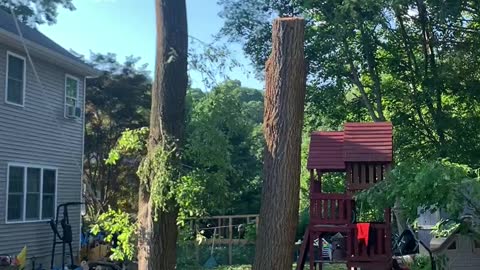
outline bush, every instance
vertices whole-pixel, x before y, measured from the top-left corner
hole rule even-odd
[[[431,261],[429,256],[416,256],[413,263],[410,267],[411,270],[432,270],[431,267]]]
[[[135,225],[130,215],[120,210],[114,211],[116,210],[109,209],[108,211],[100,215],[96,223],[90,227],[92,234],[97,235],[101,232],[106,233],[105,242],[112,242],[116,236],[117,246],[111,249],[112,253],[110,259],[118,261],[132,260],[135,256],[136,239],[135,238]]]
[[[252,223],[251,224],[247,224],[245,227],[245,239],[254,242],[256,239],[256,224]]]

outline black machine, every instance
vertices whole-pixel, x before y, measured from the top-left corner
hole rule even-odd
[[[54,233],[53,238],[53,244],[51,256],[51,262],[50,269],[54,269],[55,253],[57,243],[58,244],[62,244],[62,261],[61,270],[65,266],[66,248],[67,244],[69,248],[70,262],[71,262],[70,267],[75,269],[74,262],[74,258],[72,248],[72,241],[73,237],[72,232],[72,228],[69,222],[68,207],[71,206],[78,206],[84,203],[78,202],[68,202],[57,206],[56,216],[55,220],[50,220],[49,223]],[[63,211],[63,216],[61,220],[59,220],[59,215],[61,208]],[[58,229],[58,224],[60,223],[62,230],[62,235]]]
[[[422,241],[418,240],[413,231],[410,227],[405,230],[400,235],[397,240],[393,247],[393,251],[395,256],[399,256],[417,254],[419,253],[419,246],[422,245],[429,254],[431,266],[431,270],[436,270],[436,264],[431,251]],[[394,265],[393,269],[400,269],[397,261],[393,259]]]

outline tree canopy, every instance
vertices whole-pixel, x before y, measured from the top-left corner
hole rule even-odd
[[[480,178],[477,171],[465,165],[451,162],[444,159],[434,161],[408,162],[399,164],[388,177],[388,179],[376,185],[372,188],[358,195],[361,202],[370,207],[379,209],[374,206],[393,205],[398,198],[400,204],[405,212],[406,217],[411,221],[415,220],[418,214],[418,210],[423,211],[436,211],[440,209],[448,213],[450,219],[454,221],[458,221],[465,215],[480,216],[480,204],[478,200],[480,197]]]
[[[150,106],[151,80],[145,70],[145,66],[138,66],[139,59],[131,57],[127,58],[124,63],[119,63],[114,54],[93,54],[89,62],[103,73],[99,77],[88,80],[86,91],[86,107],[85,115],[86,119],[85,138],[84,182],[86,186],[86,199],[98,212],[106,211],[109,205],[115,209],[121,208],[128,212],[136,208],[136,200],[131,199],[137,197],[138,180],[132,167],[139,161],[129,160],[113,166],[107,166],[104,161],[108,156],[110,151],[116,144],[122,133],[127,129],[137,129],[147,125]]]
[[[195,168],[192,172],[199,182],[204,182],[208,197],[199,198],[197,205],[207,204],[215,204],[204,209],[208,209],[208,214],[245,214],[258,212],[259,204],[261,168],[261,153],[258,148],[263,148],[263,142],[260,128],[263,111],[263,96],[260,91],[241,87],[240,81],[227,81],[201,97],[193,104],[187,124],[187,140],[185,162],[186,168]],[[190,91],[188,97],[193,100],[194,91]],[[219,194],[224,197],[218,199]]]
[[[479,142],[474,139],[479,120],[478,111],[478,67],[478,38],[479,6],[476,1],[410,1],[323,1],[252,1],[222,0],[224,10],[222,14],[226,21],[222,33],[230,38],[243,42],[245,50],[259,69],[263,68],[269,48],[269,36],[258,33],[269,33],[270,18],[275,15],[283,16],[299,14],[307,18],[307,38],[306,47],[309,63],[309,92],[307,100],[307,125],[311,128],[337,128],[343,121],[370,121],[391,120],[395,125],[397,159],[412,158],[451,157],[464,163],[478,162]]]
[[[232,41],[241,42],[245,51],[259,71],[263,69],[270,47],[271,17],[300,15],[306,18],[306,57],[309,63],[308,85],[305,122],[306,130],[336,130],[345,121],[391,121],[394,125],[394,155],[396,164],[425,164],[436,164],[437,159],[448,158],[452,164],[462,164],[474,168],[480,166],[480,142],[478,138],[480,121],[478,88],[480,84],[479,54],[480,6],[478,1],[463,1],[397,0],[393,1],[319,0],[294,1],[288,0],[222,0],[223,10],[220,15],[226,20],[221,33]],[[440,194],[444,184],[435,184],[438,180],[430,180],[431,188]],[[412,170],[415,175],[425,171],[415,165]],[[431,197],[424,200],[420,205],[433,202]],[[433,170],[443,171],[442,166],[434,166]],[[420,182],[410,181],[412,187]],[[405,175],[405,181],[410,178]]]
[[[258,90],[242,87],[239,81],[226,81],[206,93],[198,89],[188,89],[187,94],[187,135],[182,164],[185,173],[175,190],[181,209],[181,217],[223,214],[246,214],[257,213],[259,209],[261,180],[261,164],[264,146],[261,125],[263,110],[263,93]],[[97,109],[88,117],[87,130],[88,156],[89,165],[85,167],[85,174],[93,186],[100,186],[108,192],[102,202],[104,209],[109,205],[113,207],[123,203],[131,205],[123,209],[134,209],[131,198],[135,196],[138,184],[131,184],[138,180],[132,172],[145,153],[145,142],[148,131],[141,127],[145,122],[145,115],[141,106],[135,106],[137,114],[134,119],[125,119],[120,116],[129,109],[133,99],[123,99],[122,88],[115,88],[120,84],[127,88],[138,87],[138,99],[148,100],[149,91],[131,82],[127,85],[121,72],[118,77],[109,74],[110,84],[95,82],[89,88],[91,92],[107,90],[91,102],[89,107]],[[118,191],[122,186],[129,186],[128,194]],[[107,160],[108,166],[104,164],[97,164],[97,160]],[[113,144],[98,144],[98,140],[108,141]],[[105,109],[112,113],[115,117],[103,113]],[[107,85],[112,88],[102,88],[96,85]],[[129,70],[141,76],[141,71]],[[123,108],[117,114],[113,108]],[[95,115],[103,117],[101,122]],[[91,174],[94,168],[96,174]]]
[[[0,7],[10,12],[10,9],[13,9],[16,15],[18,16],[20,20],[32,26],[45,23],[51,24],[56,23],[56,18],[58,14],[58,7],[60,6],[66,9],[70,10],[74,10],[73,0],[41,0],[43,1],[35,0],[0,0]]]
[[[426,211],[443,208],[457,219],[468,206],[474,214],[479,215],[478,202],[470,199],[480,196],[480,182],[475,168],[480,167],[480,88],[480,3],[472,0],[365,0],[220,0],[223,10],[220,15],[226,20],[220,34],[234,42],[239,42],[260,73],[270,52],[271,23],[272,17],[298,15],[306,19],[306,35],[305,50],[308,63],[308,82],[305,109],[305,129],[302,157],[304,169],[308,148],[308,133],[314,130],[337,130],[347,121],[391,121],[394,125],[394,153],[396,166],[387,180],[361,195],[360,199],[371,205],[392,206],[398,198],[410,220],[416,217],[419,207]],[[221,214],[249,214],[258,212],[262,173],[261,169],[264,146],[262,132],[263,92],[243,87],[239,81],[226,81],[216,85],[219,74],[230,65],[222,63],[227,55],[205,45],[206,53],[197,57],[191,52],[190,69],[206,73],[204,80],[209,89],[188,89],[186,100],[186,134],[180,159],[182,175],[172,191],[180,209],[180,218]],[[108,205],[134,211],[138,185],[137,166],[146,153],[147,126],[149,113],[151,80],[134,57],[120,64],[112,55],[96,55],[91,61],[96,67],[106,71],[101,77],[91,80],[87,92],[87,114],[85,176],[90,200],[105,211]],[[53,23],[56,9],[37,9],[35,1],[18,1],[18,11],[26,6],[25,16]],[[333,174],[323,177],[325,190],[337,192],[343,189],[343,175]],[[308,172],[303,170],[301,187],[301,209],[308,218]],[[71,1],[44,1],[46,6],[71,5]],[[105,159],[117,161],[114,165],[105,165]],[[217,65],[220,71],[207,71]]]

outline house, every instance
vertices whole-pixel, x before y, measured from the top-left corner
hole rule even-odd
[[[47,222],[55,216],[57,205],[67,202],[79,202],[81,198],[81,187],[84,123],[85,79],[96,74],[95,70],[38,31],[20,23],[16,24],[14,18],[8,13],[0,9],[0,240],[0,254],[16,254],[26,245],[29,258],[34,257],[46,267],[51,253],[53,234]],[[74,252],[79,249],[80,207],[75,207],[69,212],[73,233],[73,244]],[[58,248],[57,253],[62,251]]]
[[[430,248],[433,255],[438,266],[437,269],[454,270],[475,270],[480,269],[480,239],[478,239],[478,233],[473,229],[471,221],[463,220],[459,227],[448,235],[447,237],[432,238],[430,244]]]
[[[477,226],[479,220],[472,215],[472,209],[465,207],[459,226],[451,232],[448,236],[442,237],[437,237],[431,232],[438,224],[449,219],[449,214],[442,210],[439,210],[431,212],[418,210],[419,215],[418,222],[418,239],[428,248],[435,259],[437,269],[450,270],[472,270],[480,269],[480,241],[478,233],[473,228]],[[429,252],[422,246],[420,246],[420,253],[424,255],[429,255]]]
[[[418,215],[418,221],[417,219],[418,230],[417,234],[418,240],[422,242],[428,248],[430,248],[430,243],[433,237],[432,230],[437,224],[443,220],[447,220],[449,215],[443,210],[431,211],[423,211],[419,207],[417,211]],[[420,246],[420,252],[423,254],[427,254],[427,252],[422,245]]]
[[[440,223],[449,220],[451,217],[445,210],[441,209],[433,211],[427,210],[424,212],[420,206],[417,210],[418,215],[417,224],[418,229],[417,234],[418,240],[422,242],[427,248],[430,248],[430,244],[433,240],[434,236],[431,231]],[[473,222],[480,225],[480,219],[474,214],[476,210],[467,205],[466,204],[463,211],[460,216],[467,217],[473,217]],[[425,254],[428,252],[421,245],[420,250],[421,253]]]

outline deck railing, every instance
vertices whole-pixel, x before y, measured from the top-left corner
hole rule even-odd
[[[347,189],[350,191],[358,191],[367,189],[371,187],[377,183],[385,179],[386,175],[391,168],[390,163],[357,163],[359,162],[351,163],[351,162],[346,164],[346,179]]]
[[[315,193],[310,195],[310,223],[313,224],[338,225],[347,224],[351,222],[352,210],[352,203],[353,201],[351,196],[347,194],[337,194],[319,193]]]

